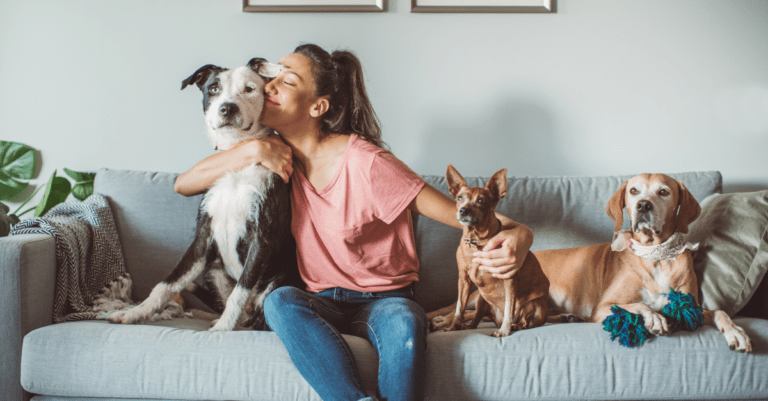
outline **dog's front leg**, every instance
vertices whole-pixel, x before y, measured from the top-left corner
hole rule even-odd
[[[515,311],[515,301],[516,297],[514,291],[514,279],[508,279],[504,281],[505,302],[504,303],[504,313],[502,322],[498,330],[491,335],[494,337],[505,337],[511,334],[512,328],[513,315]]]
[[[460,269],[458,284],[458,299],[456,308],[453,319],[450,326],[442,331],[453,331],[463,329],[464,314],[467,305],[471,287],[471,281],[466,271]]]
[[[750,338],[742,328],[736,325],[725,311],[717,310],[713,311],[705,310],[703,312],[705,324],[717,327],[725,337],[730,349],[740,352],[752,353],[752,346]]]
[[[631,313],[638,314],[643,317],[644,325],[648,331],[655,335],[660,336],[666,335],[669,331],[669,326],[665,317],[661,314],[653,310],[647,305],[642,303],[624,304],[617,304],[614,302],[602,302],[595,310],[590,318],[590,322],[602,322],[613,313],[611,310],[611,305],[616,305]]]

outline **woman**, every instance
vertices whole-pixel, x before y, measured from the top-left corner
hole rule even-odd
[[[233,148],[206,158],[176,180],[175,191],[188,196],[203,192],[226,172],[259,163],[279,174],[287,182],[292,174],[292,231],[297,242],[297,257],[302,277],[307,284],[306,290],[289,287],[279,288],[266,298],[265,311],[268,325],[281,338],[298,370],[324,400],[358,400],[367,398],[351,352],[340,333],[348,333],[368,339],[377,351],[380,361],[377,396],[389,400],[419,400],[423,398],[427,323],[424,311],[413,300],[413,283],[418,280],[418,264],[410,218],[411,211],[458,228],[454,201],[427,184],[394,156],[381,148],[379,123],[367,96],[359,60],[351,52],[337,51],[331,55],[315,45],[303,45],[280,61],[285,69],[265,87],[265,104],[261,122],[277,131],[281,135],[242,143]],[[477,257],[487,270],[500,277],[511,277],[520,266],[532,242],[532,234],[528,228],[500,215],[504,228]]]

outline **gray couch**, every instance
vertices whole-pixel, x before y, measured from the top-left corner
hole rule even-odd
[[[50,324],[56,271],[54,240],[44,235],[20,235],[0,239],[0,282],[2,287],[0,318],[2,367],[0,385],[4,400],[22,400],[22,387],[34,395],[35,401],[101,399],[315,400],[319,398],[294,367],[280,340],[271,332],[208,332],[208,321],[181,319],[141,325],[114,325],[99,321]],[[428,334],[426,395],[428,400],[605,399],[731,399],[768,397],[768,299],[765,281],[767,233],[741,248],[749,251],[746,270],[736,303],[727,304],[744,315],[733,319],[753,338],[753,354],[731,352],[719,331],[712,327],[651,340],[636,350],[620,347],[599,324],[586,323],[551,325],[523,331],[499,340],[488,335],[495,329],[485,326],[477,330]],[[191,240],[200,197],[185,198],[172,192],[175,174],[103,169],[97,173],[95,191],[108,197],[116,222],[128,269],[134,280],[133,299],[142,300],[173,267]],[[628,176],[606,177],[510,178],[508,194],[496,210],[532,228],[535,236],[533,250],[580,246],[612,240],[613,223],[604,212],[607,201]],[[416,215],[413,220],[421,268],[416,298],[427,312],[455,301],[457,274],[455,250],[462,232]],[[719,172],[673,174],[684,183],[700,202],[723,189]],[[376,388],[377,355],[367,341],[347,335],[367,388]],[[715,287],[739,274],[702,271],[699,277]],[[707,242],[711,225],[701,221],[698,230],[705,251],[717,247]],[[447,193],[444,177],[426,176],[427,182]],[[470,185],[484,185],[485,179],[468,178]],[[768,211],[758,204],[756,213],[764,218]],[[708,263],[706,258],[697,257],[697,263]]]

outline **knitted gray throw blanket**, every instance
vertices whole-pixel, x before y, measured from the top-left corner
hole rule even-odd
[[[23,221],[15,225],[12,229],[10,235],[27,234],[47,234],[54,237],[56,246],[57,274],[53,310],[53,323],[72,321],[104,319],[113,311],[135,305],[130,297],[132,284],[130,277],[126,271],[122,250],[110,206],[103,195],[93,194],[83,202],[58,204],[42,217]],[[155,316],[152,320],[186,316],[180,305],[172,301],[163,313]]]

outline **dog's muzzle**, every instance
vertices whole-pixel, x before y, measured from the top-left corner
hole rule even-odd
[[[215,129],[218,129],[226,127],[247,131],[253,126],[253,122],[244,127],[244,120],[239,106],[233,102],[227,102],[222,104],[218,107],[217,114],[217,124],[215,124]]]
[[[467,226],[471,226],[477,223],[479,220],[476,215],[472,213],[470,209],[465,207],[463,207],[458,210],[457,214],[457,218],[460,224]]]
[[[661,227],[658,227],[657,222],[661,221],[657,217],[656,219],[654,205],[648,200],[641,200],[635,206],[632,230],[636,233],[643,230],[647,230],[657,235],[661,234]]]

